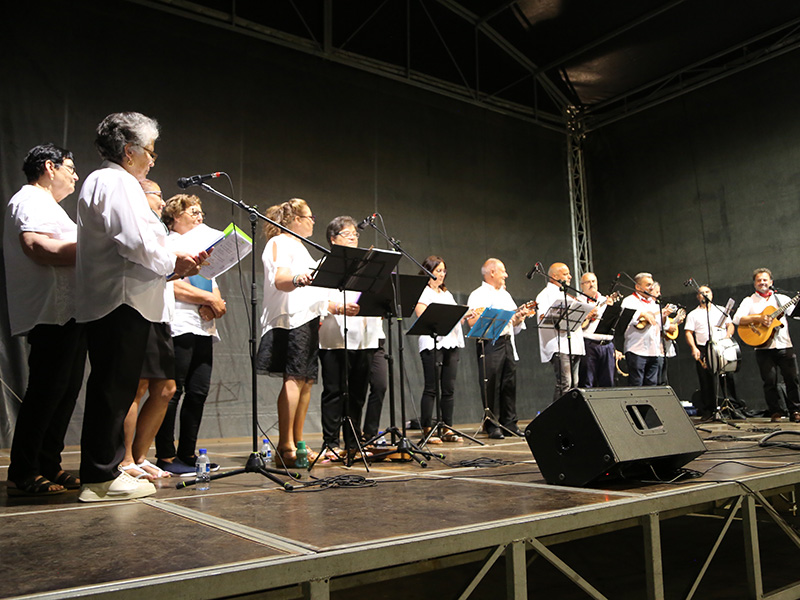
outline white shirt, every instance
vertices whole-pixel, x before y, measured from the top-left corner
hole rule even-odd
[[[300,287],[286,293],[275,288],[275,278],[278,268],[287,268],[293,275],[310,273],[317,265],[301,241],[288,234],[280,234],[273,237],[267,242],[262,257],[265,273],[264,282],[263,309],[261,318],[262,336],[273,328],[294,329],[327,312],[328,289],[310,286]],[[277,249],[277,259],[273,260],[273,248]]]
[[[772,294],[766,299],[756,292],[744,299],[735,313],[733,319],[733,323],[738,326],[742,317],[762,313],[765,308],[770,307],[776,308],[790,301],[790,297],[780,294]],[[774,329],[774,334],[766,344],[756,347],[756,350],[765,349],[783,349],[792,347],[792,343],[788,329],[788,322],[785,315],[779,320],[783,327]]]
[[[635,293],[628,296],[623,300],[621,305],[623,309],[630,308],[636,311],[626,329],[624,336],[624,342],[625,352],[631,352],[639,356],[650,357],[663,356],[661,337],[661,329],[658,325],[662,322],[658,303],[653,299],[639,296]],[[643,312],[649,312],[656,313],[656,325],[652,326],[648,325],[641,329],[635,327],[640,317]],[[668,323],[667,319],[663,319],[663,326],[666,330]]]
[[[468,306],[470,309],[477,308],[496,308],[504,310],[516,311],[517,306],[512,297],[505,287],[498,289],[484,281],[481,286],[472,292],[468,299]],[[519,325],[512,327],[510,321],[501,334],[501,336],[510,336],[515,362],[519,360],[515,344],[515,334],[526,328],[523,320]]]
[[[206,321],[201,318],[199,311],[200,305],[176,300],[173,282],[168,282],[167,295],[167,304],[172,306],[171,311],[170,326],[171,336],[175,337],[188,333],[204,336],[213,336],[215,341],[220,341],[216,326],[216,320]],[[177,240],[183,235],[173,231],[168,234],[168,243],[172,248]],[[211,287],[211,291],[218,289],[215,277],[209,281],[202,279]],[[197,275],[183,280],[193,285],[194,277],[201,277]]]
[[[166,277],[174,272],[176,257],[166,246],[167,232],[150,208],[139,182],[119,165],[106,161],[87,177],[81,190],[78,205],[78,237],[76,271],[76,297],[80,299],[76,309],[76,317],[79,322],[93,321],[102,318],[123,304],[129,305],[151,322],[162,322],[165,312],[165,295]]]
[[[328,313],[322,321],[319,332],[319,344],[321,349],[344,349],[344,328],[346,323],[347,331],[347,350],[354,350],[377,349],[382,335],[382,319],[378,317],[370,317],[350,316],[336,315]],[[328,301],[338,304],[357,302],[361,292],[329,290]]]
[[[694,335],[696,345],[706,345],[709,340],[709,335],[708,322],[710,317],[713,339],[718,340],[727,337],[727,331],[726,326],[731,323],[731,318],[724,315],[724,307],[717,305],[711,305],[714,307],[709,314],[705,308],[698,307],[693,310],[687,315],[684,327],[685,331],[692,331]],[[721,327],[717,325],[724,316],[724,321]]]
[[[74,316],[74,292],[75,266],[38,265],[24,254],[20,240],[20,233],[31,232],[46,234],[53,239],[74,242],[77,237],[77,226],[49,192],[32,185],[25,185],[11,198],[5,212],[3,246],[9,315],[12,335],[27,333],[38,324],[48,324],[63,325]]]
[[[457,304],[451,292],[447,291],[437,291],[427,285],[416,303],[428,306],[432,304],[440,304],[455,305]],[[436,343],[436,347],[449,349],[465,347],[464,336],[460,321],[454,327],[446,336],[437,336]],[[434,350],[434,345],[432,337],[427,335],[418,336],[418,342],[419,352],[426,350]]]
[[[572,332],[571,338],[568,340],[568,332],[564,331],[558,332],[553,328],[539,326],[538,330],[541,362],[546,363],[550,361],[555,353],[561,353],[566,354],[570,352],[574,356],[586,355],[582,331],[580,327]],[[557,285],[549,281],[546,286],[536,297],[539,320],[544,316],[550,307],[558,301],[564,299],[564,291]],[[569,297],[570,303],[574,300]],[[575,326],[571,321],[570,325]]]
[[[585,340],[587,339],[595,341],[609,341],[613,340],[613,335],[607,334],[599,334],[595,333],[598,326],[608,305],[606,303],[607,297],[598,293],[595,304],[597,311],[596,318],[589,323],[585,329],[583,329],[583,336]]]

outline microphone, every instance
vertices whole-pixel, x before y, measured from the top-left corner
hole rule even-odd
[[[609,294],[612,294],[615,290],[620,279],[622,274],[621,272],[618,272],[612,284]]]
[[[357,230],[364,230],[368,225],[372,225],[378,213],[373,214],[368,216],[363,219],[357,226]]]
[[[177,185],[182,189],[184,189],[191,186],[198,185],[208,180],[222,176],[222,172],[216,172],[207,174],[190,176],[191,177],[182,177],[177,180]]]
[[[693,278],[689,278],[689,279],[685,281],[683,285],[687,287],[689,287],[694,285],[694,281]]]
[[[543,267],[541,263],[537,261],[529,271],[526,275],[527,280],[528,279],[532,279],[532,277],[535,273],[539,273],[543,272]]]

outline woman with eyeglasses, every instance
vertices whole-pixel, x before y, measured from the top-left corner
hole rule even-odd
[[[167,278],[196,274],[207,253],[202,252],[195,257],[186,252],[172,251],[167,247],[167,232],[151,209],[139,181],[146,178],[157,157],[154,146],[159,134],[158,122],[138,112],[109,114],[97,127],[95,145],[105,162],[87,177],[81,190],[78,205],[78,234],[76,268],[76,320],[87,323],[88,347],[91,369],[87,385],[81,444],[81,489],[79,500],[86,502],[132,499],[156,493],[152,483],[121,472],[117,469],[125,456],[123,423],[137,390],[151,324],[168,321],[165,294]]]
[[[463,332],[459,322],[449,334],[437,337],[436,345],[438,349],[441,366],[440,381],[442,419],[445,425],[453,426],[454,392],[459,360],[459,349],[465,346]],[[418,341],[424,379],[424,389],[421,401],[421,424],[425,437],[430,433],[436,393],[436,363],[434,353],[434,343],[430,336],[419,336]],[[444,261],[441,257],[433,255],[426,258],[423,267],[435,275],[435,279],[429,279],[428,284],[421,295],[415,308],[415,313],[419,317],[431,303],[456,305],[454,297],[447,289],[444,283],[447,271]],[[460,442],[462,438],[452,431],[445,429],[440,436],[431,436],[427,443]]]
[[[357,448],[356,437],[361,438],[361,420],[363,407],[366,401],[373,355],[379,346],[379,341],[383,334],[380,317],[358,317],[357,293],[330,290],[328,298],[328,313],[322,321],[319,334],[323,387],[321,398],[321,415],[324,445],[328,448],[325,458],[336,461],[343,454],[339,447],[339,432],[342,427],[346,447],[354,454]],[[333,219],[327,227],[326,236],[330,245],[357,247],[359,236],[355,220],[348,216],[340,216]],[[346,405],[343,398],[345,356],[345,324],[347,329],[347,377],[349,401]],[[350,417],[352,425],[342,422],[345,416]]]
[[[175,353],[175,392],[169,401],[160,427],[155,437],[157,462],[155,467],[177,476],[190,476],[195,474],[196,445],[206,399],[209,392],[213,362],[213,343],[220,341],[215,320],[226,314],[226,306],[215,279],[208,280],[199,274],[174,283],[175,312],[171,325],[171,332]],[[161,218],[170,231],[169,238],[173,240],[203,225],[204,215],[200,199],[196,195],[178,194],[167,200]],[[181,397],[179,442],[176,451],[174,435],[176,418]],[[212,462],[211,470],[220,468]]]
[[[275,460],[277,466],[295,467],[297,442],[303,440],[303,430],[312,388],[318,374],[319,332],[320,317],[327,311],[327,290],[307,286],[312,282],[312,271],[318,264],[311,256],[302,241],[267,222],[264,231],[268,240],[262,258],[265,273],[262,315],[261,319],[262,335],[257,357],[257,369],[259,373],[282,378],[283,382],[278,398],[279,438]],[[313,234],[314,217],[305,200],[295,198],[267,209],[266,216],[301,236],[308,238]],[[316,457],[309,451],[309,461]]]

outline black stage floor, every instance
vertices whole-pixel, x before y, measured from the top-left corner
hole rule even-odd
[[[158,480],[158,494],[142,501],[80,504],[75,491],[43,499],[10,498],[0,485],[0,516],[3,526],[0,542],[0,598],[23,597],[207,598],[248,597],[366,598],[449,597],[497,598],[508,597],[611,598],[686,597],[721,532],[728,531],[695,594],[699,598],[746,598],[783,588],[777,598],[800,598],[797,543],[794,538],[796,489],[800,481],[800,453],[790,448],[761,448],[757,442],[770,432],[785,431],[778,439],[792,444],[800,425],[752,419],[738,422],[739,430],[719,422],[701,425],[708,452],[686,467],[705,474],[679,483],[627,481],[590,488],[566,488],[545,484],[523,438],[489,441],[483,447],[466,441],[432,447],[447,457],[422,468],[414,462],[375,462],[368,473],[360,463],[348,469],[338,463],[318,464],[313,477],[362,476],[372,485],[328,488],[312,487],[289,493],[259,475],[245,474],[212,482],[210,491],[175,490],[176,478]],[[242,466],[249,454],[250,439],[203,440],[211,456],[225,470]],[[64,467],[77,470],[78,448],[67,448]],[[5,480],[9,450],[0,451],[0,477]],[[483,466],[459,466],[463,461],[476,461]],[[319,447],[318,437],[309,436],[312,447]]]

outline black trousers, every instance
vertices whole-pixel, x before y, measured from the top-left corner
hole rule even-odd
[[[579,387],[583,388],[604,387],[614,387],[615,361],[615,348],[612,342],[602,343],[588,339],[584,339],[586,356],[581,360],[580,367]]]
[[[695,367],[700,387],[700,406],[694,407],[703,414],[711,414],[716,410],[717,402],[715,395],[715,376],[711,371],[703,367],[700,362],[695,361]],[[732,400],[737,399],[733,374],[730,373],[725,375],[725,385],[727,389],[727,397]],[[706,359],[706,364],[709,364],[707,345],[697,345],[697,348]],[[723,397],[722,381],[722,377],[718,375],[717,391],[719,397]],[[737,402],[732,403],[738,408],[743,407],[743,403]]]
[[[447,425],[453,426],[454,400],[454,393],[459,361],[459,348],[438,349],[438,355],[441,363],[440,382],[440,404],[443,422]],[[433,350],[423,350],[420,354],[423,368],[424,382],[424,389],[421,400],[421,427],[431,427],[436,394],[436,367]]]
[[[321,399],[321,417],[324,441],[330,446],[339,446],[339,430],[344,427],[344,439],[347,446],[355,447],[354,434],[349,425],[343,426],[343,417],[350,416],[356,436],[361,437],[360,425],[369,382],[370,371],[374,350],[346,350],[341,349],[329,350],[321,349],[319,353],[322,370],[323,388]],[[349,401],[346,405],[343,398],[343,380],[346,375],[348,379],[348,389]],[[347,352],[348,374],[344,373],[345,352]]]
[[[11,449],[8,479],[19,484],[30,477],[41,475],[53,480],[61,469],[61,456],[64,446],[64,440],[83,380],[86,359],[87,345],[85,326],[71,320],[63,325],[37,325],[27,336],[30,349],[28,360],[29,374],[27,389],[17,417]]]
[[[369,392],[366,405],[363,430],[364,436],[368,440],[376,436],[380,430],[380,421],[384,399],[388,386],[388,362],[384,348],[384,340],[380,339],[379,347],[374,353],[371,363],[369,381]]]
[[[164,418],[155,439],[156,447],[156,456],[161,459],[168,459],[176,456],[182,461],[188,464],[195,464],[195,450],[205,404],[209,392],[213,363],[213,337],[188,333],[173,338],[175,357],[175,372],[176,392],[170,400]],[[176,452],[174,441],[175,422],[178,412],[178,405],[183,395],[183,401],[180,411],[180,430],[178,447]]]
[[[793,347],[784,349],[760,349],[755,351],[756,358],[763,384],[765,399],[769,410],[772,414],[783,413],[780,403],[780,398],[778,388],[778,374],[779,370],[783,377],[786,388],[786,406],[790,414],[800,411],[800,392],[798,376],[798,367],[795,353]]]
[[[501,336],[495,343],[478,341],[476,345],[478,361],[479,384],[483,390],[485,378],[486,406],[498,419],[500,424],[513,430],[516,426],[517,419],[516,408],[516,363],[514,359],[513,350],[509,336]],[[486,358],[481,359],[482,347]],[[499,404],[499,413],[494,410]]]
[[[91,371],[87,384],[84,416],[81,439],[81,457],[80,476],[82,483],[97,483],[112,480],[119,475],[118,466],[124,457],[124,441],[123,422],[135,396],[141,372],[150,324],[139,312],[127,305],[121,305],[104,317],[86,324]]]

